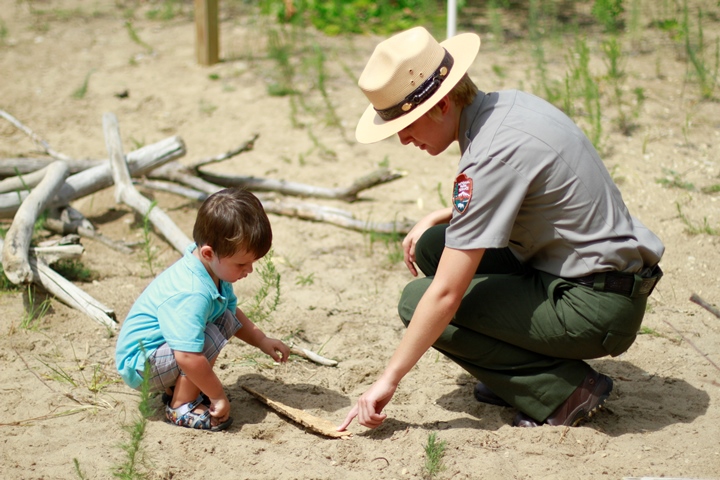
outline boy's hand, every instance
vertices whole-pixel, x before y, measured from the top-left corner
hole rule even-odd
[[[287,361],[290,353],[289,347],[279,340],[270,337],[266,337],[259,343],[258,348],[265,353],[273,358],[277,362],[283,363]]]
[[[217,419],[219,423],[225,422],[229,417],[230,409],[230,403],[226,395],[222,397],[224,398],[216,399],[210,398],[211,404],[209,408],[211,416]]]

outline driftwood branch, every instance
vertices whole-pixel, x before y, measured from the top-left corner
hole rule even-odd
[[[115,185],[115,201],[125,203],[143,216],[147,215],[149,220],[161,234],[178,252],[183,253],[185,249],[192,241],[170,218],[167,214],[137,191],[132,183],[130,172],[123,153],[119,129],[116,116],[111,113],[105,113],[103,117],[103,126],[106,144],[111,162],[112,174]]]
[[[33,281],[33,272],[30,266],[29,257],[29,249],[32,237],[34,223],[49,201],[60,188],[68,174],[66,164],[62,161],[56,161],[48,167],[45,177],[36,188],[32,190],[21,204],[5,237],[5,242],[2,251],[2,264],[7,277],[13,284],[29,283]]]
[[[337,431],[337,427],[330,421],[317,417],[299,409],[294,408],[272,399],[248,386],[243,385],[242,388],[275,411],[304,427],[311,432],[319,434],[323,436],[334,438],[340,438],[352,435],[350,431]]]
[[[338,199],[350,202],[356,201],[360,192],[378,185],[392,181],[405,176],[407,172],[394,171],[383,168],[357,179],[352,185],[342,188],[326,188],[282,180],[267,179],[250,176],[228,176],[202,171],[197,172],[202,178],[212,183],[226,187],[242,187],[255,191],[272,191],[286,195],[330,199]]]
[[[711,305],[707,302],[694,293],[693,293],[690,298],[691,301],[699,305],[715,315],[716,317],[720,318],[720,310],[715,307]]]
[[[373,232],[391,234],[407,234],[415,223],[409,220],[392,222],[373,222],[356,219],[351,212],[343,210],[311,203],[295,201],[282,201],[258,195],[266,212],[286,216],[299,218],[312,221],[323,222],[361,232]],[[214,192],[223,188],[209,183],[200,192],[192,189],[171,186],[163,182],[143,181],[138,184],[148,188],[177,194],[194,200],[201,201]]]
[[[71,160],[68,156],[52,149],[48,143],[40,137],[28,127],[23,124],[14,117],[5,111],[0,109],[0,117],[4,118],[20,130],[30,137],[32,141],[42,149],[42,151],[56,159],[63,160]]]
[[[57,219],[47,218],[43,227],[52,232],[64,235],[75,233],[82,237],[98,241],[111,248],[119,252],[126,254],[131,254],[134,250],[125,244],[121,242],[111,239],[94,230],[85,228],[72,223],[65,223]]]
[[[65,206],[73,200],[86,196],[113,185],[112,171],[108,161],[70,176],[55,197],[48,206]],[[185,145],[179,137],[170,137],[159,142],[143,147],[128,154],[128,165],[132,176],[141,176],[153,169],[185,154]],[[22,202],[29,192],[24,191],[0,194],[0,218],[12,218]]]
[[[328,366],[337,366],[338,362],[334,360],[328,359],[312,351],[302,348],[294,347],[290,347],[290,353],[312,361],[321,365]]]
[[[193,171],[197,171],[200,167],[211,164],[221,162],[245,152],[250,151],[254,148],[254,144],[259,136],[256,132],[253,137],[242,145],[234,149],[232,149],[222,154],[212,157],[207,158],[188,164],[187,168]]]
[[[114,311],[93,298],[60,275],[43,262],[30,255],[29,261],[33,274],[34,283],[41,285],[46,291],[64,303],[84,313],[92,319],[105,326],[112,329],[117,329]],[[4,247],[4,242],[0,238],[0,248]]]
[[[0,177],[13,177],[19,175],[26,175],[46,167],[57,159],[51,157],[41,158],[4,158],[0,159]],[[96,159],[68,159],[63,161],[65,161],[71,174],[74,174],[79,172],[99,165],[108,160],[106,159],[102,160]]]

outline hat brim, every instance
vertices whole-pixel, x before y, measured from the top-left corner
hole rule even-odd
[[[481,41],[478,35],[471,33],[463,33],[455,36],[440,43],[453,57],[454,63],[450,73],[435,93],[429,98],[410,112],[395,119],[388,121],[383,120],[376,112],[372,104],[368,106],[358,122],[355,133],[357,141],[365,144],[374,143],[396,134],[422,116],[443,98],[458,83],[474,61],[479,51]]]

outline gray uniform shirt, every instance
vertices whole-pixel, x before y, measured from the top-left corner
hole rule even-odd
[[[446,232],[446,246],[459,250],[508,247],[518,259],[536,269],[559,276],[572,278],[603,271],[638,273],[658,263],[665,248],[658,237],[630,215],[620,193],[591,143],[575,123],[558,109],[540,98],[518,91],[486,93],[479,92],[473,104],[463,109],[459,130],[459,142],[462,153],[455,190],[460,186],[460,195],[454,195],[453,217]]]

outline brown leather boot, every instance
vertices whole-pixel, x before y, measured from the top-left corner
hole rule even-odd
[[[519,411],[513,421],[513,426],[522,427],[533,427],[545,424],[556,426],[576,426],[580,423],[592,417],[603,405],[611,393],[613,386],[612,379],[591,369],[582,383],[545,421],[540,422]]]

